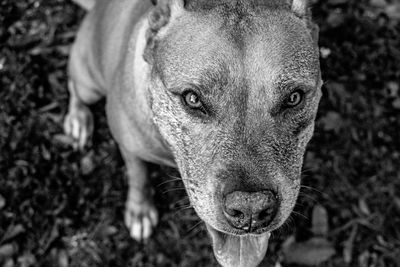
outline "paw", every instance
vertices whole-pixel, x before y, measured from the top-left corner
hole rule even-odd
[[[73,138],[73,147],[76,151],[79,148],[81,151],[86,146],[93,131],[93,116],[91,112],[87,106],[83,105],[75,105],[70,107],[68,113],[64,120],[64,129],[65,133]]]
[[[153,231],[153,228],[157,225],[158,221],[158,213],[154,205],[147,202],[143,202],[138,204],[133,201],[128,200],[126,204],[125,217],[125,223],[129,231],[132,238],[139,242],[147,240],[151,235]]]

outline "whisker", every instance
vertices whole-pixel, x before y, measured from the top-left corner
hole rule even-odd
[[[166,175],[170,178],[181,179],[182,179],[182,177],[169,174]]]
[[[306,216],[300,213],[300,212],[293,211],[291,212],[295,215],[297,215],[307,220],[308,220],[310,219]]]
[[[281,227],[271,233],[271,237],[272,239],[272,235],[275,234],[274,238],[279,238],[283,236],[287,236],[291,231],[291,229],[295,228],[295,225],[294,220],[291,213],[291,215],[288,218],[283,224]]]
[[[175,176],[173,175],[167,174],[168,178],[177,179],[173,181],[179,180],[186,181],[190,181],[195,182],[196,180],[197,179],[184,178],[179,176]]]
[[[286,227],[285,232],[286,230],[285,234],[289,234],[291,230],[295,228],[296,226],[295,220],[292,213],[291,215],[290,213],[290,215],[285,223],[285,229]]]
[[[295,204],[295,208],[300,207],[300,208],[304,208],[306,206],[302,204],[297,201]]]
[[[305,189],[309,189],[308,190],[316,192],[322,195],[324,194],[323,192],[313,187],[304,185],[301,185],[300,187]]]
[[[186,201],[188,205],[190,202],[189,198],[187,197],[189,196],[186,196],[184,197],[183,198],[172,203],[172,206],[180,205],[178,206],[185,204]]]
[[[313,167],[309,167],[307,168],[303,168],[301,172],[303,173],[301,174],[306,173],[313,172],[317,170],[319,168]]]
[[[170,192],[179,191],[185,191],[186,188],[184,187],[180,187],[178,188],[174,188],[168,189],[162,192],[162,194],[165,194]]]
[[[160,183],[155,187],[159,187],[168,183],[171,183],[176,181],[180,181],[183,179],[181,178],[175,178],[170,180],[168,180]]]
[[[186,236],[197,227],[201,225],[200,224],[203,222],[201,220],[198,222],[188,230]]]
[[[180,207],[178,211],[179,213],[179,211],[183,211],[194,207],[190,204],[188,204],[188,205]]]
[[[204,229],[201,227],[196,227],[196,229],[192,230],[192,232],[187,235],[187,239],[188,238],[195,236]]]
[[[178,213],[188,210],[194,207],[192,205],[188,205],[188,206],[181,207],[177,210],[174,212],[174,216],[178,215]]]
[[[320,202],[314,198],[309,195],[302,192],[300,192],[299,195],[300,198],[305,198],[309,200],[310,200],[315,203],[320,204]]]
[[[178,176],[176,176],[168,174],[166,175],[170,178],[183,180],[190,181],[195,181],[195,179],[185,178]]]

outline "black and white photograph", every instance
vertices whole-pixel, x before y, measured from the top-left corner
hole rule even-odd
[[[0,0],[0,266],[5,267],[258,267],[400,267],[400,0]]]

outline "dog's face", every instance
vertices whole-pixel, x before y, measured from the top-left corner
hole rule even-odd
[[[193,11],[194,5],[185,7],[177,3],[170,10],[171,21],[161,29],[152,45],[152,85],[150,89],[150,99],[155,123],[173,152],[193,207],[206,224],[221,255],[216,256],[235,258],[232,246],[239,245],[238,240],[227,241],[225,235],[236,235],[242,238],[251,235],[260,235],[249,238],[266,245],[269,237],[264,234],[281,226],[290,214],[296,201],[300,185],[300,176],[305,148],[312,135],[317,108],[321,94],[320,89],[321,84],[318,53],[309,28],[305,20],[300,18],[286,5],[272,4],[260,7],[235,1],[226,1],[222,5],[205,6],[198,12]],[[250,210],[250,217],[255,213],[253,206],[264,206],[267,213],[259,223],[250,218],[248,225],[244,222],[245,212]],[[254,246],[248,245],[246,253],[250,253]],[[244,264],[252,259],[240,259]],[[218,258],[222,264],[224,259]]]

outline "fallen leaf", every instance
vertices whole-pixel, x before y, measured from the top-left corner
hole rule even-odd
[[[329,131],[333,130],[337,130],[341,128],[342,123],[342,119],[339,113],[331,111],[330,110],[325,116],[320,119],[321,124],[322,123],[324,130]]]
[[[324,59],[328,58],[331,54],[331,50],[330,49],[325,47],[321,47],[320,50],[320,54],[323,59]]]
[[[39,109],[38,111],[42,113],[47,112],[48,112],[59,107],[59,103],[57,102],[53,102],[40,108]]]
[[[18,258],[17,263],[18,261],[18,267],[28,267],[35,266],[36,260],[35,256],[32,254],[28,252],[23,255],[19,257]]]
[[[387,4],[386,0],[370,0],[370,5],[377,7],[385,7]]]
[[[359,255],[358,260],[358,266],[362,267],[366,267],[371,266],[368,263],[370,257],[370,253],[367,251],[365,251]]]
[[[343,258],[345,263],[349,264],[352,262],[352,258],[354,243],[355,238],[357,233],[358,227],[358,226],[359,225],[355,224],[352,229],[352,231],[349,238],[345,241],[343,248]]]
[[[73,138],[70,136],[63,134],[55,134],[53,137],[54,141],[55,141],[60,144],[66,146],[71,146],[74,142]]]
[[[289,264],[316,265],[318,265],[328,260],[336,253],[335,250],[330,242],[324,238],[320,237],[315,237],[307,241],[303,242],[295,242],[293,235],[289,241],[284,243],[283,247],[284,261]]]
[[[335,82],[330,82],[325,85],[325,86],[329,92],[332,91],[337,94],[343,94],[347,95],[347,92],[344,84],[343,83]]]
[[[0,58],[0,71],[4,68],[6,60],[5,57],[1,57],[3,58]]]
[[[385,13],[390,19],[395,20],[400,20],[400,3],[396,2],[391,4],[390,4],[386,6],[385,11]]]
[[[91,150],[83,157],[82,158],[80,162],[81,171],[83,175],[87,175],[91,173],[94,169],[95,167],[94,158],[94,154],[93,150]]]
[[[101,239],[103,239],[113,235],[117,233],[118,231],[118,230],[115,226],[109,225],[103,225],[99,227],[97,233]]]
[[[325,86],[327,90],[328,94],[329,101],[336,106],[338,106],[345,103],[347,99],[351,99],[351,96],[346,89],[345,85],[343,83],[335,82],[330,82],[325,85]]]
[[[396,109],[400,109],[400,98],[398,98],[392,102],[393,107]]]
[[[389,81],[391,82],[388,82],[386,86],[388,90],[389,96],[389,97],[393,97],[393,98],[398,96],[399,88],[399,83],[393,81]]]
[[[0,210],[2,210],[5,206],[6,202],[4,197],[0,194]]]
[[[335,28],[343,24],[345,20],[344,14],[339,10],[341,9],[336,9],[338,10],[335,10],[328,15],[327,20],[328,25],[329,25],[333,28]]]
[[[399,212],[400,210],[400,198],[396,197],[395,196],[394,203],[395,205],[398,210]]]
[[[114,226],[109,226],[105,228],[104,231],[104,236],[108,236],[115,235],[118,231],[118,229]]]
[[[47,236],[45,239],[46,241],[42,247],[43,251],[46,251],[60,235],[59,232],[59,223],[55,223],[57,224],[54,224],[48,238]]]
[[[14,260],[13,259],[10,259],[6,260],[3,266],[4,267],[14,267],[15,265]]]
[[[57,77],[57,73],[58,72],[49,74],[48,79],[50,84],[53,89],[56,89],[62,91],[60,90],[65,90],[64,86],[63,85],[59,80],[58,75]]]
[[[378,235],[377,238],[378,244],[384,247],[390,247],[391,245],[390,243],[386,241],[382,235]]]
[[[356,266],[364,267],[379,266],[378,262],[379,260],[377,254],[374,252],[365,251],[359,256],[358,261],[358,265]]]
[[[68,56],[70,54],[71,46],[72,45],[60,45],[56,47],[56,49],[61,55]]]
[[[366,199],[360,198],[359,201],[358,205],[360,210],[363,214],[368,216],[369,215],[371,214],[370,210],[365,200]]]
[[[17,247],[13,244],[6,244],[0,247],[0,262],[4,261],[13,256],[13,254],[17,251]]]
[[[2,239],[3,242],[8,241],[25,232],[25,228],[20,224],[16,225],[14,225],[9,227],[4,235]]]
[[[58,251],[58,266],[61,267],[68,267],[69,265],[69,260],[67,251],[63,249],[62,249]]]
[[[329,227],[328,224],[328,215],[326,210],[324,207],[320,205],[316,205],[313,209],[312,216],[312,227],[311,231],[312,231],[314,235],[324,236],[327,235]]]
[[[52,159],[51,158],[51,154],[49,150],[43,145],[40,146],[41,152],[41,156],[42,154],[43,159],[48,160]]]

